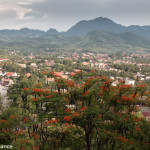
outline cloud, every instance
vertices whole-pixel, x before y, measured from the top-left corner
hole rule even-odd
[[[59,30],[66,30],[76,23],[81,20],[88,20],[93,19],[100,16],[109,18],[113,20],[118,23],[125,25],[136,24],[142,25],[146,24],[150,24],[149,16],[150,12],[149,5],[150,7],[150,0],[128,0],[124,1],[118,0],[0,0],[0,19],[5,22],[7,26],[13,26],[7,23],[11,20],[13,25],[16,24],[17,27],[29,27],[38,28],[46,30],[50,28],[55,28]]]
[[[117,22],[125,25],[136,24],[150,24],[150,21],[146,20],[146,18],[149,18],[150,8],[149,10],[150,1],[148,0],[128,0],[124,1],[116,0],[46,0],[40,3],[34,3],[24,6],[27,8],[31,8],[33,12],[34,11],[47,17],[45,21],[49,22],[49,26],[61,30],[63,29],[66,30],[74,24],[81,20],[86,20],[93,19],[100,16],[107,17]]]
[[[23,0],[7,0],[3,1],[5,0],[0,0],[0,19],[2,16],[1,14],[5,14],[4,15],[6,19],[7,19],[11,18],[9,16],[11,15],[5,15],[8,14],[11,12],[12,12],[12,15],[10,16],[14,15],[13,18],[19,20],[25,20],[33,18],[30,15],[30,17],[28,16],[27,18],[27,14],[31,13],[32,11],[32,9],[24,7],[25,6],[32,5],[34,3],[40,3],[46,1],[44,0],[25,0],[27,1]]]
[[[38,18],[36,19],[43,18],[46,16],[44,14],[37,12],[31,11],[27,13],[26,13],[24,17],[28,18],[32,17],[30,18],[35,19]]]
[[[38,25],[39,24],[40,18],[44,18],[45,15],[40,13],[33,10],[29,7],[25,7],[27,6],[38,3],[38,4],[45,1],[46,0],[0,0],[0,18],[1,22],[0,27],[2,29],[7,29],[5,28],[12,29],[17,29],[25,27],[34,28],[38,28],[37,24]],[[40,25],[38,26],[40,27],[42,26]]]

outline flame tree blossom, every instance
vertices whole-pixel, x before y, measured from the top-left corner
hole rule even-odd
[[[30,149],[38,143],[40,149],[46,150],[47,149],[81,149],[85,150],[98,149],[106,149],[110,150],[115,149],[150,149],[150,143],[149,139],[150,129],[150,124],[147,119],[142,115],[140,107],[150,107],[150,99],[146,84],[140,84],[134,87],[130,85],[126,85],[124,82],[120,82],[117,86],[112,86],[112,80],[104,76],[96,75],[96,71],[86,75],[83,71],[76,73],[72,79],[62,79],[61,77],[55,76],[55,72],[47,73],[43,73],[44,76],[54,76],[55,80],[53,89],[47,85],[44,87],[36,84],[32,90],[25,88],[23,92],[29,91],[31,101],[36,101],[32,103],[29,103],[28,107],[22,107],[21,113],[24,115],[22,119],[23,125],[17,128],[11,128],[11,124],[17,117],[12,116],[7,118],[4,116],[0,118],[0,128],[2,133],[7,135],[12,133],[12,141],[17,142],[21,138],[27,140],[27,144],[32,143]],[[66,89],[66,93],[62,91]],[[22,142],[22,147],[25,147]],[[20,145],[19,149],[21,149]]]

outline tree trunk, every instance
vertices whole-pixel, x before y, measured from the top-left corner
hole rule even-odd
[[[86,138],[87,150],[91,150],[91,148],[90,137],[89,133],[86,133]]]

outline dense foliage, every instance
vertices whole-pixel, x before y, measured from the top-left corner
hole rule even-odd
[[[47,85],[43,83],[36,84],[31,87],[29,85],[20,87],[21,89],[20,94],[21,98],[19,102],[18,108],[10,108],[4,111],[0,116],[0,144],[12,144],[15,149],[35,149],[39,150],[56,149],[62,149],[66,150],[68,149],[79,150],[83,149],[92,150],[92,149],[97,150],[101,149],[106,150],[110,150],[127,149],[146,150],[150,149],[150,123],[140,114],[140,107],[146,107],[150,105],[149,94],[147,90],[147,85],[143,84],[135,86],[127,85],[122,81],[116,86],[112,86],[112,81],[106,77],[97,75],[94,70],[86,74],[82,71],[78,71],[77,73],[70,77],[72,79],[63,79],[61,78],[53,72],[43,72],[43,76],[54,78],[56,81]]]
[[[35,51],[33,52],[37,53],[43,51],[47,51],[51,52],[56,51],[62,51],[64,52],[69,51],[74,51],[77,49],[82,49],[86,51],[96,52],[109,53],[116,53],[125,51],[126,52],[133,52],[138,51],[149,52],[150,46],[150,41],[142,37],[132,33],[123,33],[121,34],[113,33],[106,31],[93,31],[81,37],[69,37],[65,35],[61,34],[51,35],[46,35],[34,37],[34,38],[29,36],[25,37],[22,34],[22,37],[17,37],[11,38],[14,40],[12,41],[6,40],[3,37],[3,41],[0,41],[0,46],[2,49],[13,50],[19,50],[29,52]],[[10,38],[9,35],[8,38]]]

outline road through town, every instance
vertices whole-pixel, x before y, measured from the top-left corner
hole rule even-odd
[[[7,93],[8,87],[2,86],[0,83],[0,91],[2,104],[4,108],[8,107],[9,101],[7,98]]]

